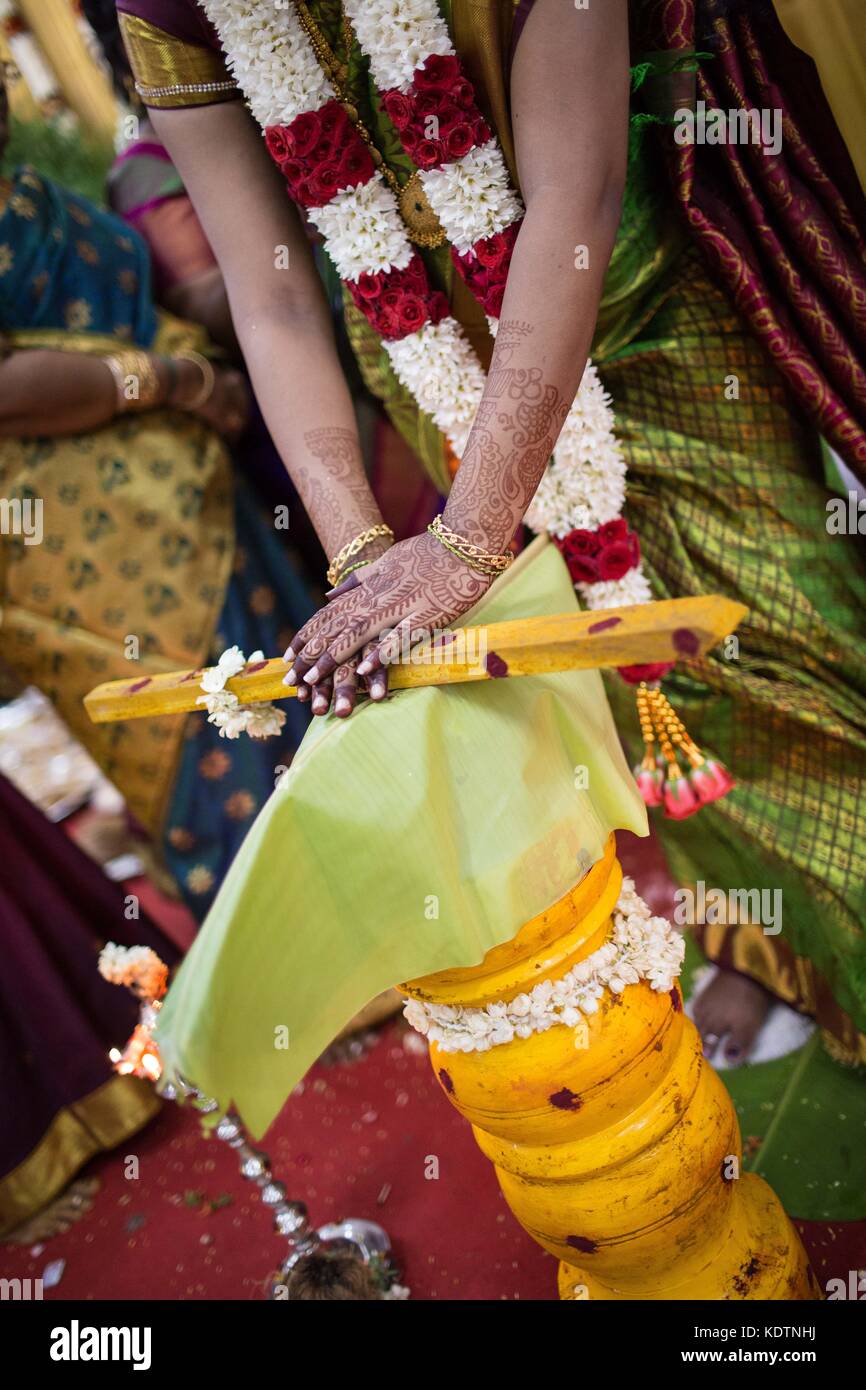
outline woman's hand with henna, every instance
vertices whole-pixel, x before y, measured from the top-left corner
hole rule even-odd
[[[385,695],[384,670],[411,643],[453,623],[469,610],[490,587],[491,577],[479,573],[426,532],[392,546],[379,560],[355,572],[332,596],[331,601],[298,632],[284,655],[292,667],[284,683],[299,687],[305,684],[313,689],[314,712],[326,713],[328,705],[316,710],[316,688],[332,680],[337,699],[336,713],[349,714],[352,708],[341,707],[340,687],[350,680],[356,685],[358,676],[367,679],[372,698],[381,698]]]

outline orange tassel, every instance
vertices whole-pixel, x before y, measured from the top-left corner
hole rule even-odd
[[[638,687],[637,698],[638,714],[645,745],[644,759],[634,771],[644,802],[650,806],[664,804],[666,816],[681,820],[696,813],[700,807],[722,798],[736,783],[722,763],[705,756],[688,733],[667,697],[660,688],[648,686],[645,682]],[[689,763],[688,771],[684,773],[677,755]],[[656,756],[657,743],[662,757]]]

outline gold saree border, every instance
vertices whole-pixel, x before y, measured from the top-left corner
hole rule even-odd
[[[158,109],[168,109],[212,104],[238,98],[241,94],[221,55],[204,46],[184,41],[139,17],[119,12],[118,18],[124,43],[139,94],[146,105]]]
[[[791,1008],[814,1019],[821,1029],[824,1046],[834,1059],[847,1066],[866,1065],[866,1034],[860,1032],[850,1016],[837,1004],[827,981],[808,958],[795,954],[786,943],[767,936],[760,925],[751,923],[728,924],[719,923],[702,925],[694,930],[694,936],[708,960],[749,977]]]
[[[0,1237],[5,1236],[56,1198],[85,1164],[98,1153],[114,1148],[139,1130],[160,1112],[161,1102],[150,1084],[129,1076],[113,1076],[93,1092],[59,1111],[31,1153],[14,1169],[0,1180]]]

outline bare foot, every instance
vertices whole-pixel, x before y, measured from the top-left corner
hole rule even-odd
[[[696,1002],[694,1008],[694,1019],[703,1039],[705,1055],[712,1060],[720,1043],[724,1040],[723,1053],[726,1062],[738,1065],[746,1060],[772,1003],[771,996],[759,985],[745,976],[720,967],[718,973]]]

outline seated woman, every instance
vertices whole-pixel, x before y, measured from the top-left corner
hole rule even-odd
[[[273,649],[313,608],[305,585],[245,486],[234,484],[226,442],[238,437],[248,414],[248,394],[241,374],[207,358],[211,350],[204,332],[158,311],[151,296],[148,251],[135,230],[28,168],[21,168],[0,187],[0,490],[26,526],[4,526],[0,594],[5,659],[19,680],[40,686],[123,794],[133,815],[158,844],[191,910],[203,915],[251,822],[304,733],[304,708],[291,708],[282,739],[272,743],[228,742],[203,721],[155,722],[134,730],[95,731],[83,714],[81,699],[97,678],[127,674],[133,661],[142,679],[176,664],[205,665],[216,648]],[[6,111],[4,90],[0,142],[6,144]]]
[[[149,1086],[133,1077],[113,1074],[108,1057],[109,1050],[124,1044],[136,1022],[137,1007],[129,993],[112,988],[93,971],[94,953],[108,942],[147,947],[170,966],[178,954],[172,944],[145,918],[128,919],[123,891],[7,780],[0,775],[0,916],[4,965],[0,987],[0,1108],[5,1119],[0,1130],[0,1236],[5,1236],[53,1200],[93,1155],[129,1140],[160,1107]]]

